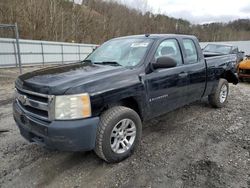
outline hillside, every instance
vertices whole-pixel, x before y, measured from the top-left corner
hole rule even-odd
[[[164,15],[157,15],[149,12],[143,13],[112,1],[92,0],[84,0],[81,5],[75,4],[68,0],[0,0],[0,23],[18,23],[20,32],[20,37],[27,39],[45,40],[90,43],[101,43],[106,40],[114,37],[128,35],[146,33],[177,33],[194,34],[202,41],[237,40],[250,40],[250,20],[237,20],[226,24],[222,23],[215,23],[203,25],[193,25],[189,22],[185,20],[172,18]],[[11,32],[0,30],[0,37],[6,37],[11,36]]]

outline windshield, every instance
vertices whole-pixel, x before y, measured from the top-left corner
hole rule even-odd
[[[223,54],[229,54],[232,48],[231,46],[221,45],[210,44],[208,45],[204,48],[204,52],[209,52]]]
[[[118,65],[126,67],[136,66],[137,65],[141,62],[145,55],[153,40],[146,38],[142,39],[128,38],[126,39],[117,39],[109,41],[105,43],[98,48],[89,56],[84,60],[87,61],[91,61],[92,63],[105,64],[114,65]]]

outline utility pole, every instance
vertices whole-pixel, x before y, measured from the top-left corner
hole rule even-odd
[[[16,42],[18,55],[19,63],[19,69],[21,75],[22,73],[22,66],[21,59],[20,50],[19,39],[19,35],[17,23],[15,23],[15,28]]]

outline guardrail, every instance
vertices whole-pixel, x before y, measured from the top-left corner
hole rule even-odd
[[[81,60],[85,59],[88,54],[90,54],[97,45],[93,44],[66,43],[58,42],[41,41],[31,40],[25,40],[19,39],[20,49],[20,55],[22,62],[22,66],[29,65],[35,65],[39,64],[43,65],[50,64],[59,64],[75,62]],[[4,38],[0,38],[0,67],[18,67],[18,56],[16,43],[15,39]]]

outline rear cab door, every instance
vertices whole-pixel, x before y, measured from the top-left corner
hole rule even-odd
[[[187,88],[186,93],[187,95],[186,100],[187,104],[195,101],[200,100],[204,93],[206,88],[206,65],[204,57],[198,41],[195,37],[183,37],[181,40],[181,46],[184,56],[184,64],[185,70],[184,68],[184,73],[187,74]]]

